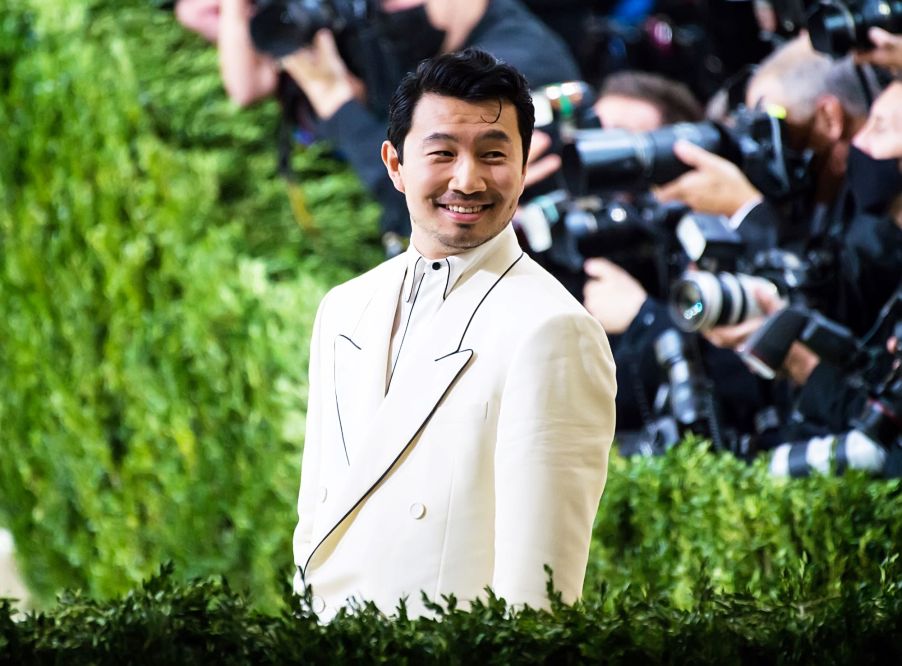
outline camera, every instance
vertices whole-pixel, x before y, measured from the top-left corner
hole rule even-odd
[[[673,144],[680,139],[685,139],[736,164],[762,193],[774,200],[785,200],[809,188],[811,183],[809,166],[812,156],[810,151],[793,152],[781,141],[784,134],[783,121],[765,112],[742,107],[733,116],[729,125],[706,121],[695,123],[679,123],[642,134],[620,129],[583,130],[574,133],[573,141],[564,146],[562,157],[564,177],[569,189],[577,195],[614,190],[642,190],[653,184],[664,184],[691,169],[681,161],[673,154]]]
[[[847,420],[850,430],[841,433],[821,435],[783,443],[771,449],[769,466],[772,475],[800,477],[815,471],[824,474],[841,473],[846,469],[860,469],[875,474],[900,475],[898,465],[902,432],[902,352],[898,346],[893,354],[886,350],[885,342],[891,335],[902,340],[902,289],[883,308],[877,322],[862,340],[857,339],[849,329],[826,318],[818,312],[799,305],[791,306],[775,313],[749,339],[741,352],[743,359],[758,374],[772,380],[794,342],[802,343],[818,356],[820,362],[832,365],[843,374],[845,387],[864,401],[857,415],[850,417],[840,415],[840,422]],[[795,425],[790,424],[789,434],[807,424],[803,414],[796,414]],[[857,401],[849,401],[848,408],[857,409]]]
[[[694,270],[686,271],[671,287],[669,304],[672,317],[677,327],[686,332],[711,330],[715,326],[734,325],[763,314],[755,295],[758,290],[764,290],[788,301],[817,301],[825,297],[833,272],[833,261],[829,254],[812,251],[801,257],[789,251],[774,248],[757,252],[750,260],[741,255],[723,264],[728,269]],[[694,259],[700,266],[705,266],[705,258]],[[743,244],[739,243],[736,248],[742,248]]]
[[[658,367],[665,380],[659,385],[652,412],[646,415],[646,424],[640,431],[618,434],[618,446],[622,455],[659,455],[676,445],[689,433],[711,440],[714,449],[737,452],[739,438],[734,430],[724,427],[720,407],[715,395],[713,386],[700,359],[697,342],[674,328],[667,328],[654,341],[654,352]]]
[[[535,197],[525,204],[514,219],[514,226],[523,244],[553,272],[579,299],[584,278],[582,268],[586,258],[603,257],[617,264],[636,278],[647,292],[665,299],[673,275],[679,274],[686,267],[682,254],[678,249],[673,230],[686,208],[683,204],[658,202],[649,195],[629,196],[623,195],[574,197],[565,190],[556,190],[548,194]]]
[[[672,319],[684,331],[705,331],[718,326],[733,325],[763,314],[757,303],[754,292],[760,288],[775,294],[779,293],[776,286],[766,279],[746,274],[714,273],[703,271],[688,271],[674,284],[670,303]]]
[[[371,15],[373,0],[257,0],[255,13],[250,22],[250,34],[256,50],[278,59],[310,44],[317,31],[325,27],[334,33],[341,49],[342,37],[352,32]]]
[[[822,0],[811,8],[807,18],[807,26],[811,42],[814,49],[835,58],[844,56],[852,49],[866,50],[873,47],[867,34],[871,27],[878,27],[895,34],[902,32],[902,0],[850,0],[846,2],[839,0]]]

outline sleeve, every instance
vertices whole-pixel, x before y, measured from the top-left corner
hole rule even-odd
[[[379,156],[382,143],[386,137],[386,122],[379,119],[363,105],[354,99],[343,105],[331,118],[321,121],[317,127],[318,134],[332,143],[348,161],[364,185],[383,208],[382,232],[391,231],[407,236],[410,232],[409,216],[403,195],[395,189]]]
[[[846,374],[839,368],[827,362],[821,362],[815,368],[799,393],[796,409],[805,419],[834,432],[842,432],[850,428],[850,421],[859,414],[864,405],[866,396],[862,393],[849,386]]]
[[[551,566],[555,590],[559,590],[566,604],[575,601],[581,594],[587,563],[592,530],[605,480],[615,421],[614,399],[616,391],[614,366],[608,342],[599,324],[588,315],[574,314],[551,319],[528,336],[516,353],[503,393],[495,454],[495,556],[492,588],[510,604],[524,604],[540,608],[548,606],[545,565]]]
[[[532,89],[559,82],[579,80],[583,78],[569,48],[563,39],[519,2],[514,0],[493,0],[488,6],[483,18],[467,38],[466,46],[476,46],[484,49],[496,57],[517,68],[527,79]]]
[[[315,495],[318,484],[319,460],[321,448],[321,421],[322,399],[321,370],[322,356],[320,347],[322,323],[328,294],[320,304],[315,320],[310,345],[308,373],[308,393],[305,436],[301,467],[301,479],[297,505],[298,521],[293,534],[293,550],[295,566],[294,591],[302,595],[304,588],[302,568],[305,564],[312,545],[313,517],[316,505]]]
[[[742,207],[729,221],[730,226],[737,231],[739,235],[746,244],[748,251],[752,253],[771,249],[778,246],[778,232],[782,225],[781,217],[776,208],[765,199],[763,199],[751,205]]]
[[[891,297],[899,284],[902,273],[902,230],[887,216],[874,216],[859,213],[851,220],[838,251],[838,265],[835,270],[838,283],[839,299],[835,293],[826,295],[845,304],[836,314],[858,335],[866,333],[874,323],[882,307]]]

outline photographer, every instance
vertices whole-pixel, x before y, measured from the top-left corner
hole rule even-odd
[[[583,265],[586,276],[583,292],[583,302],[588,311],[603,325],[610,338],[617,368],[618,393],[616,402],[618,432],[636,431],[648,424],[650,407],[661,378],[661,370],[654,351],[655,341],[673,325],[665,302],[650,295],[635,276],[618,264],[606,258],[588,258]],[[620,128],[644,133],[675,123],[693,123],[703,120],[702,107],[685,85],[653,73],[626,71],[611,75],[605,79],[593,108],[604,128]],[[761,399],[749,397],[756,393],[756,382],[750,380],[742,365],[722,350],[707,349],[705,359],[717,368],[718,377],[746,398],[744,405],[757,405]],[[750,409],[732,409],[725,415],[728,420],[741,426],[751,427],[754,410]]]
[[[747,104],[783,113],[787,130],[786,143],[796,149],[808,149],[814,154],[810,168],[813,179],[811,190],[791,206],[765,200],[734,165],[724,159],[689,144],[678,142],[674,153],[695,169],[658,189],[659,199],[683,201],[695,210],[729,216],[732,225],[762,248],[779,247],[800,254],[817,250],[833,258],[832,282],[815,305],[827,316],[851,327],[859,335],[866,330],[892,291],[895,277],[902,268],[902,260],[892,248],[898,247],[898,230],[860,209],[848,181],[867,181],[873,178],[872,165],[850,148],[851,137],[865,123],[868,97],[849,59],[834,62],[812,50],[804,34],[782,47],[760,66],[747,89]],[[721,346],[736,348],[761,322],[753,319],[736,326],[711,330],[709,338]]]
[[[783,367],[790,368],[803,362],[811,368],[799,396],[798,410],[805,418],[833,431],[838,431],[848,425],[850,419],[860,411],[863,397],[846,385],[843,370],[829,363],[822,362],[809,350],[795,342],[790,349]],[[854,137],[854,145],[875,160],[884,160],[895,168],[897,175],[894,195],[886,197],[883,204],[896,229],[902,230],[902,174],[902,135],[902,82],[895,81],[875,100],[866,124]],[[896,340],[876,341],[881,344],[885,342],[892,352]],[[894,285],[902,289],[902,279],[897,272]],[[902,251],[902,234],[897,234],[897,249]],[[890,226],[888,219],[883,222]]]
[[[347,161],[383,208],[382,233],[406,238],[411,228],[403,197],[393,188],[378,157],[384,134],[387,101],[402,75],[430,56],[473,46],[480,47],[521,70],[533,88],[556,82],[579,79],[579,72],[565,44],[516,0],[462,0],[452,3],[441,0],[373,0],[369,26],[375,29],[377,52],[351,53],[366,71],[354,71],[330,30],[318,30],[311,43],[284,57],[277,64],[285,71],[281,79],[275,63],[253,51],[249,35],[248,21],[253,11],[249,0],[221,0],[218,39],[222,76],[231,97],[242,104],[276,92],[277,85],[290,84],[302,93],[288,91],[279,95],[288,115],[312,132],[313,138],[329,140]],[[204,0],[180,0],[177,6]],[[379,83],[369,88],[365,82],[368,78]],[[361,51],[361,45],[354,43],[350,50]]]
[[[621,128],[633,131],[650,131],[669,124],[700,121],[703,117],[702,107],[685,85],[655,74],[635,71],[625,71],[610,75],[605,80],[592,107],[604,128]],[[584,267],[587,279],[583,289],[583,304],[603,326],[609,335],[620,335],[626,332],[649,297],[637,280],[626,271],[607,259],[593,258],[586,261]]]

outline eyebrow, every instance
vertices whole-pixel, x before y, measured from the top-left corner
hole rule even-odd
[[[496,129],[491,129],[477,136],[477,141],[494,140],[508,143],[512,143],[511,138],[504,131]],[[423,144],[435,142],[448,141],[458,143],[459,139],[456,135],[440,132],[434,132],[423,138]]]

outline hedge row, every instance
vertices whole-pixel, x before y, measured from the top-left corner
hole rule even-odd
[[[447,600],[435,605],[435,618],[408,619],[402,609],[389,621],[372,607],[339,616],[328,625],[319,625],[308,611],[299,610],[275,616],[254,612],[247,600],[218,579],[176,585],[168,568],[161,575],[118,601],[101,603],[79,595],[66,595],[50,614],[29,617],[18,624],[9,618],[9,607],[0,602],[0,664],[260,664],[314,663],[319,664],[574,664],[578,663],[643,664],[856,664],[900,663],[902,656],[902,591],[898,582],[850,587],[833,596],[814,598],[789,597],[781,603],[763,605],[748,596],[717,594],[704,579],[696,584],[697,603],[691,611],[683,611],[636,591],[613,598],[601,598],[572,608],[554,602],[550,612],[527,610],[512,613],[500,599],[492,598],[464,613]]]

